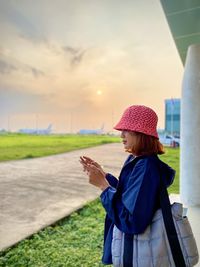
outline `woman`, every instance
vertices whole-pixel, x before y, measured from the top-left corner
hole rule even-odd
[[[105,222],[104,241],[104,249],[102,261],[105,264],[112,264],[112,254],[111,250],[113,230],[114,225],[123,232],[127,234],[139,234],[143,233],[152,220],[155,211],[160,208],[159,201],[159,196],[160,177],[161,175],[168,187],[173,181],[175,173],[167,164],[158,159],[157,155],[164,153],[162,144],[159,141],[157,130],[157,124],[158,118],[156,114],[151,108],[140,105],[134,105],[127,108],[114,129],[121,131],[121,137],[126,151],[130,153],[122,168],[119,178],[119,180],[110,174],[104,172],[100,165],[88,157],[83,156],[80,161],[89,178],[89,182],[103,191],[101,195],[101,202],[107,213]]]

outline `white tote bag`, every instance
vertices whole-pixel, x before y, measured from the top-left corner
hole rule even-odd
[[[132,267],[176,267],[173,259],[166,232],[161,209],[156,211],[151,224],[146,229],[144,233],[133,236],[133,250]],[[178,203],[174,203],[171,207],[172,214],[177,234],[186,265],[186,267],[192,267],[198,263],[199,257],[196,242],[194,238],[190,224],[186,216],[182,216],[183,212],[182,204]],[[115,225],[113,230],[112,249],[112,258],[114,267],[127,267],[123,266],[124,246],[124,238],[125,234],[119,230]]]

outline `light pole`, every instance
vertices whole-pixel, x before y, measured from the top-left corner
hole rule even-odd
[[[8,115],[7,122],[7,131],[10,132],[10,115]]]
[[[36,132],[38,132],[38,114],[35,114],[35,122]]]

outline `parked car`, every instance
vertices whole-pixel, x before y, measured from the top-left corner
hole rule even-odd
[[[166,135],[163,135],[159,136],[159,141],[164,145],[174,147],[179,147],[180,145],[180,138],[177,136]]]

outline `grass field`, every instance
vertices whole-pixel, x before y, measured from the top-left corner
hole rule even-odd
[[[15,246],[3,252],[0,252],[0,267],[98,267],[104,266],[101,263],[104,219],[105,213],[98,198],[97,200],[90,203],[80,210],[72,214],[68,217],[58,222],[54,225],[48,227],[28,239],[24,240]],[[174,184],[170,188],[170,193],[178,193],[179,179],[179,149],[166,148],[166,154],[159,157],[175,169],[177,173]],[[97,140],[90,139],[90,137],[84,137],[85,139],[80,140],[71,136],[71,143],[70,150],[72,150],[73,144],[72,140],[75,142],[74,147],[78,150],[78,141],[82,145],[83,141],[91,146],[92,142],[97,146]],[[42,150],[42,146],[46,146],[56,140],[55,143],[59,144],[59,136],[45,142],[45,138],[40,140],[40,147],[37,141],[38,150]],[[15,136],[16,140],[16,147],[19,147],[19,140],[25,144],[29,143],[30,139],[28,140],[21,136]],[[108,141],[107,137],[102,137],[103,139],[96,137],[99,143]],[[25,153],[30,153],[30,148],[35,144],[31,140],[29,148]],[[67,141],[62,140],[60,145],[61,148],[66,141],[66,150],[68,148]],[[117,141],[120,140],[114,137],[113,141]],[[7,146],[12,147],[7,140]],[[64,139],[68,137],[61,137],[61,139]],[[44,150],[46,155],[48,150]],[[10,158],[12,157],[12,153],[10,153]],[[17,142],[17,137],[19,138]]]
[[[67,152],[78,149],[109,143],[116,142],[120,142],[120,138],[115,136],[99,135],[50,135],[46,136],[38,135],[14,134],[8,134],[4,135],[0,135],[0,161],[12,160],[39,157]]]
[[[180,154],[180,148],[172,148],[166,147],[165,150],[165,154],[159,156],[161,160],[162,160],[172,167],[176,172],[176,174],[174,182],[170,188],[168,189],[169,193],[179,193],[179,176],[180,172],[179,168]]]

